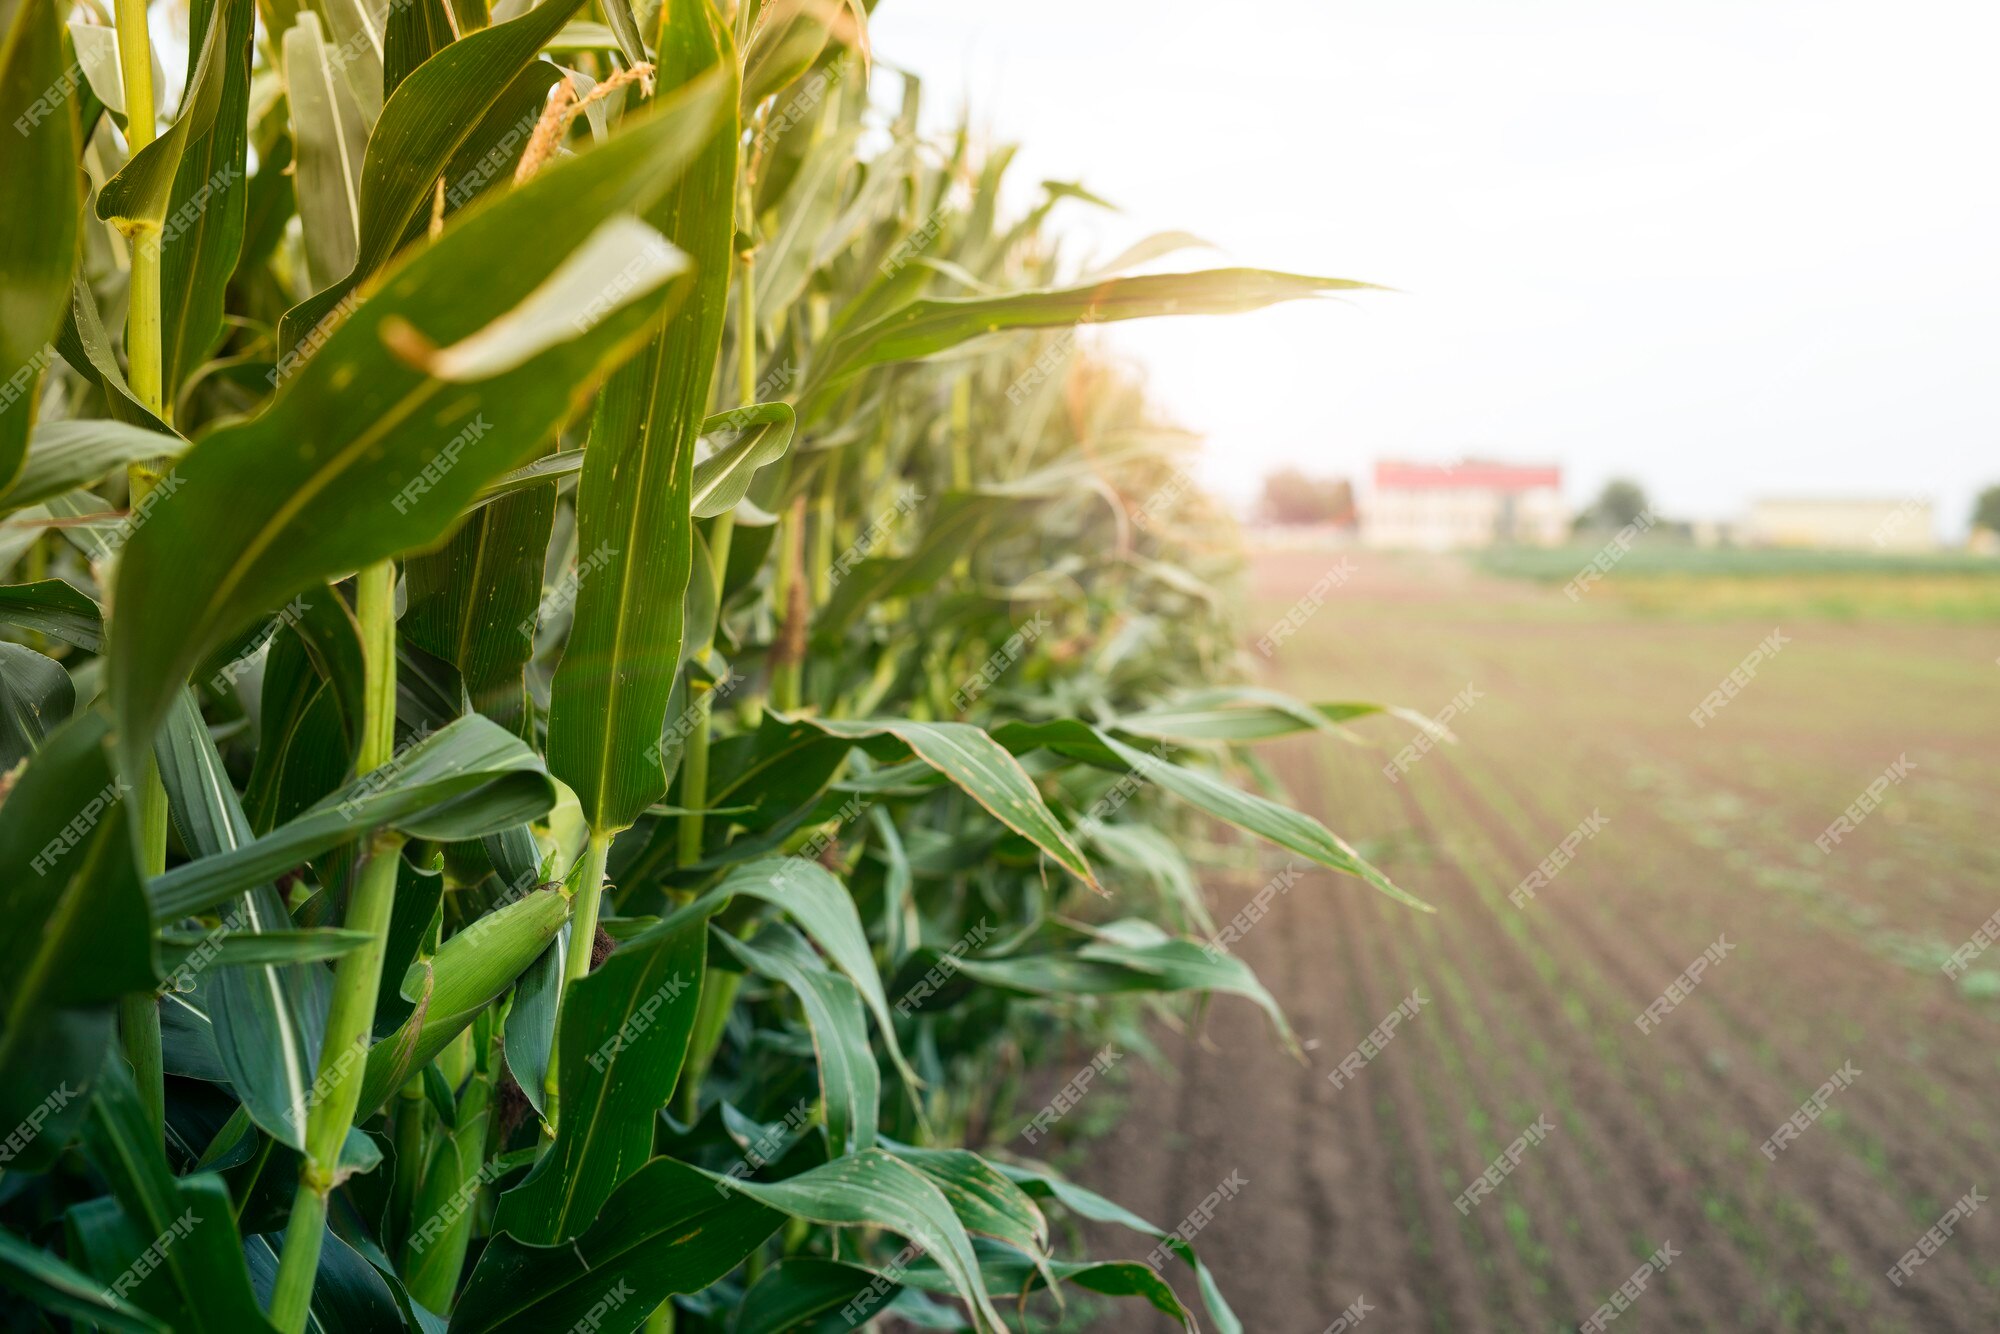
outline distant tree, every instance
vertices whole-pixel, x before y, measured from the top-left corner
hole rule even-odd
[[[1983,528],[2000,534],[2000,484],[1986,488],[1976,499],[1972,522],[1973,528]]]
[[[1352,484],[1344,479],[1314,478],[1295,468],[1285,468],[1266,476],[1259,508],[1261,517],[1268,522],[1282,525],[1351,524],[1356,520]]]
[[[1607,483],[1594,503],[1578,516],[1575,526],[1579,529],[1618,530],[1634,522],[1650,508],[1644,489],[1638,483],[1625,479],[1613,479]]]

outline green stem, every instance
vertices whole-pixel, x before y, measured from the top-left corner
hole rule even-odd
[[[157,227],[132,235],[129,313],[126,342],[131,387],[143,404],[165,420],[161,366],[160,252]],[[125,139],[133,155],[156,138],[152,59],[146,0],[116,0],[115,19],[120,55],[120,78],[128,113]],[[119,1008],[121,1042],[135,1074],[141,1100],[155,1130],[164,1136],[164,1083],[162,1042],[156,997],[148,993],[123,996]],[[139,776],[136,814],[144,872],[149,878],[164,873],[166,856],[167,799],[155,762],[149,756],[145,772]],[[142,501],[157,475],[147,463],[134,463],[128,470],[132,504]]]
[[[839,484],[841,452],[835,451],[830,454],[824,469],[816,499],[813,531],[811,586],[814,606],[823,606],[830,599],[832,588],[831,573],[835,536],[836,499]]]
[[[338,959],[305,1133],[305,1156],[273,1294],[270,1320],[282,1334],[300,1334],[307,1321],[331,1191],[337,1182],[339,1157],[358,1108],[395,889],[402,835],[379,829],[366,838],[343,925],[366,934],[366,943]],[[364,710],[357,773],[367,773],[388,763],[393,755],[395,679],[394,566],[380,561],[363,569],[357,578],[357,615],[363,652]]]
[[[588,838],[584,866],[575,891],[572,912],[572,943],[566,966],[566,980],[572,982],[588,974],[596,931],[609,846],[614,836],[613,832],[592,829]]]
[[[950,414],[950,458],[951,482],[954,489],[963,490],[970,488],[972,480],[970,425],[971,399],[971,377],[960,377],[954,384]]]
[[[150,991],[122,996],[119,1003],[119,1028],[121,1043],[133,1071],[141,1102],[156,1134],[165,1139],[163,1048],[157,995]],[[156,759],[150,752],[138,781],[134,815],[141,848],[141,870],[149,880],[165,873],[167,852],[168,802]],[[152,488],[153,477],[144,464],[133,464],[129,471],[131,500],[136,506]]]
[[[733,541],[733,513],[726,512],[711,521],[709,540],[710,555],[715,577],[715,590],[717,606],[717,627],[719,631],[722,612],[721,599],[726,581],[726,574]],[[708,647],[712,648],[715,641],[715,633],[712,630]]]
[[[783,713],[798,709],[802,679],[803,604],[806,600],[800,585],[805,576],[804,561],[805,496],[800,496],[780,519],[778,541],[780,552],[774,591],[780,635],[771,673],[770,696],[772,706]]]
[[[392,1255],[399,1255],[409,1238],[403,1234],[409,1224],[425,1159],[426,1129],[423,1117],[426,1105],[422,1078],[420,1074],[406,1082],[399,1091],[394,1117],[395,1172],[387,1218],[395,1232],[384,1240],[392,1249]]]
[[[700,712],[685,741],[680,766],[680,802],[685,812],[678,820],[678,864],[688,866],[700,860],[704,836],[711,712],[713,705],[713,692],[710,688],[690,682],[690,689],[698,693],[692,706]]]
[[[126,139],[130,152],[134,154],[157,136],[153,112],[155,102],[152,83],[152,56],[147,18],[148,0],[116,0],[114,18],[120,56],[121,84],[127,109]]]
[[[547,1126],[553,1131],[559,1116],[559,1077],[558,1062],[563,1002],[570,983],[589,974],[609,847],[616,831],[592,830],[589,834],[584,857],[575,870],[568,890],[572,900],[569,950],[565,966],[565,984],[558,998],[554,1027],[559,1039],[550,1053],[544,1083]]]
[[[680,803],[687,813],[678,818],[678,862],[685,867],[701,859],[704,839],[709,750],[715,696],[713,688],[689,682],[690,692],[698,692],[691,704],[700,714],[686,739],[680,769]],[[721,598],[733,532],[733,515],[725,513],[713,520],[710,532],[710,552],[715,574],[715,597],[718,623],[721,615]],[[713,634],[699,656],[705,660],[714,647]]]
[[[161,257],[158,226],[155,222],[128,236],[131,246],[130,299],[126,343],[130,387],[142,404],[166,421],[161,352]],[[151,46],[147,18],[147,0],[115,0],[115,19],[120,57],[120,77],[127,109],[126,142],[133,156],[156,138]]]
[[[709,750],[714,699],[713,692],[705,688],[690,702],[700,713],[685,742],[680,767],[680,803],[688,812],[679,818],[677,850],[679,863],[684,866],[700,860],[704,843]],[[747,249],[740,253],[737,293],[737,357],[740,401],[745,407],[755,401],[757,374],[754,263],[754,251]],[[709,552],[713,571],[717,629],[722,615],[722,602],[733,535],[733,514],[726,512],[713,519],[709,532]],[[747,218],[751,206],[746,174],[738,173],[742,183],[740,209]],[[714,629],[700,656],[706,660],[715,643]],[[690,678],[690,693],[697,689]]]
[[[284,1243],[272,1299],[270,1322],[282,1334],[301,1334],[306,1324],[328,1210],[330,1192],[309,1189],[303,1179],[287,1221]]]
[[[691,1125],[698,1118],[700,1087],[720,1045],[725,1028],[743,978],[741,973],[710,969],[705,975],[678,1090],[681,1118]]]
[[[162,288],[160,232],[156,224],[141,222],[132,236],[128,318],[126,342],[131,387],[138,400],[163,421],[171,423],[171,413],[165,400],[162,358],[161,292]]]
[[[747,250],[742,253],[739,272],[738,341],[738,362],[739,396],[744,406],[754,402],[757,394],[757,345],[755,312],[754,251]]]
[[[126,994],[119,1001],[119,1028],[122,1046],[131,1065],[140,1098],[154,1131],[164,1139],[164,1085],[163,1048],[157,995],[151,991]],[[168,805],[156,758],[149,754],[138,785],[136,817],[142,853],[142,871],[149,880],[165,872],[168,813]],[[140,495],[138,480],[134,479],[135,495]]]
[[[164,1088],[163,1045],[157,997],[152,991],[127,993],[120,998],[118,1014],[123,1050],[132,1067],[139,1095],[150,1124],[157,1137],[164,1138]]]

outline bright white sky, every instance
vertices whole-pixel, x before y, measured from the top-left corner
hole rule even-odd
[[[884,0],[871,27],[878,58],[919,72],[940,128],[968,101],[978,126],[1024,146],[1016,167],[1024,203],[1039,179],[1079,180],[1124,209],[1116,217],[1067,203],[1058,214],[1080,246],[1103,257],[1154,230],[1192,230],[1221,251],[1181,255],[1186,266],[1237,263],[1369,280],[1399,289],[1239,316],[1115,325],[1103,335],[1144,367],[1171,414],[1209,436],[1205,480],[1234,497],[1252,496],[1264,471],[1288,463],[1359,479],[1379,455],[1446,461],[1469,454],[1561,462],[1573,501],[1585,501],[1609,475],[1634,475],[1673,517],[1730,517],[1756,494],[1898,495],[1936,500],[1942,534],[1962,534],[1975,490],[2000,480],[2000,74],[2000,6],[1973,0],[1401,0],[1269,0],[1229,5],[1210,0]]]

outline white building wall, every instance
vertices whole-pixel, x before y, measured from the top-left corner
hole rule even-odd
[[[1373,547],[1439,551],[1481,548],[1502,540],[1502,519],[1511,511],[1512,540],[1532,545],[1558,545],[1568,536],[1569,516],[1559,491],[1550,486],[1515,492],[1476,487],[1381,487],[1360,509],[1363,540]]]
[[[1937,545],[1932,507],[1929,501],[1882,499],[1768,499],[1755,502],[1745,529],[1748,540],[1761,545],[1901,551],[1934,550]]]

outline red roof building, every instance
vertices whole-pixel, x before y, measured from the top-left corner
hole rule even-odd
[[[1506,543],[1558,545],[1568,537],[1570,517],[1561,495],[1561,469],[1553,465],[1524,465],[1476,459],[1446,464],[1385,460],[1375,463],[1372,492],[1361,510],[1363,537],[1371,546],[1423,550],[1456,550]]]

